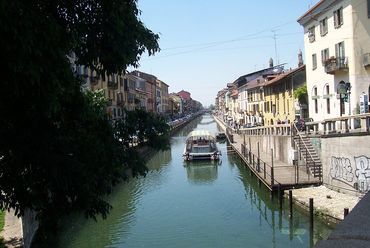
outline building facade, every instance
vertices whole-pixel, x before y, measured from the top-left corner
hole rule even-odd
[[[360,101],[365,94],[367,99],[370,92],[370,8],[370,1],[362,0],[322,0],[313,7],[297,20],[304,27],[304,38],[306,63],[307,87],[309,106],[309,115],[315,121],[319,121],[329,118],[356,114],[360,112],[360,106],[369,104]],[[363,107],[362,112],[369,110]]]

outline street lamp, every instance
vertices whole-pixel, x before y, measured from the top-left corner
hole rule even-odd
[[[349,115],[351,114],[350,99],[349,100],[350,95],[351,91],[350,93],[351,86],[349,82],[340,81],[338,84],[337,89],[337,94],[339,94],[340,98],[340,115],[341,117],[344,111],[345,113],[344,108],[344,102],[349,102]]]

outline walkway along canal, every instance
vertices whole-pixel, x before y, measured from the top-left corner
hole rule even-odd
[[[269,190],[259,184],[257,179],[235,154],[227,154],[228,143],[224,140],[217,144],[222,153],[220,163],[210,161],[196,162],[184,162],[182,156],[185,139],[189,132],[195,129],[207,129],[213,133],[219,132],[217,124],[209,114],[197,118],[176,133],[171,139],[171,150],[157,152],[148,162],[149,171],[147,176],[131,180],[118,186],[109,199],[113,208],[106,220],[87,220],[82,216],[72,216],[65,220],[62,231],[52,247],[188,247],[310,247],[319,240],[327,237],[332,229],[320,220],[315,219],[314,233],[310,234],[308,214],[295,208],[293,218],[289,218],[289,211],[288,204],[284,202],[281,209],[276,198],[271,200]]]

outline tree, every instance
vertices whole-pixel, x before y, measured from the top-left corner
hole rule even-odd
[[[307,96],[308,98],[307,91],[307,85],[305,84],[295,89],[293,93],[294,98],[298,100],[299,103],[303,104],[307,104]]]
[[[96,70],[101,75],[124,72],[129,65],[136,66],[141,55],[147,50],[150,56],[159,50],[158,36],[144,26],[140,20],[136,0],[107,1],[103,0],[54,1],[32,0],[3,1],[0,10],[0,38],[2,75],[0,97],[0,186],[2,193],[0,199],[0,208],[5,209],[14,208],[17,215],[22,215],[26,207],[37,211],[41,226],[47,228],[56,223],[55,218],[71,211],[83,211],[88,217],[95,217],[98,213],[104,216],[109,212],[110,206],[103,198],[111,191],[113,185],[125,178],[124,167],[131,166],[135,172],[135,158],[129,160],[116,136],[103,107],[105,105],[89,93],[83,94],[80,89],[82,84],[73,74],[67,55],[74,51],[78,58],[77,63],[87,65]],[[140,166],[139,174],[144,172]]]

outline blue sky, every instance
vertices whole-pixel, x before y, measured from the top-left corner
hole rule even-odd
[[[159,42],[161,51],[154,56],[149,57],[145,55],[141,57],[139,70],[155,75],[170,86],[169,92],[177,92],[183,89],[189,91],[193,99],[200,101],[205,106],[213,104],[218,91],[225,87],[227,83],[232,82],[240,76],[268,66],[268,61],[271,56],[275,62],[286,63],[285,69],[297,67],[297,53],[300,48],[304,53],[303,36],[303,28],[295,21],[318,1],[316,0],[261,0],[256,2],[241,0],[138,0],[139,8],[142,12],[140,18],[149,29],[161,36]],[[277,48],[275,53],[275,39]]]

